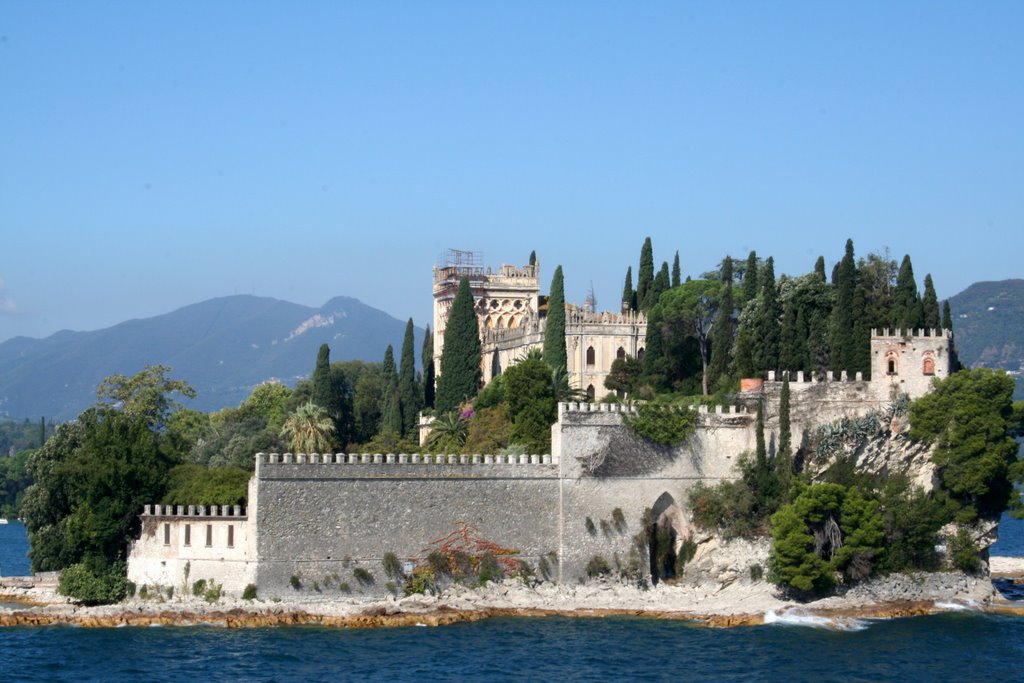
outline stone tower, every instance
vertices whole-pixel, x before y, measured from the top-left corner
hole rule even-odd
[[[943,329],[886,330],[872,330],[871,341],[871,382],[881,398],[905,392],[913,400],[927,393],[934,379],[944,379],[950,375],[950,352],[952,333]]]

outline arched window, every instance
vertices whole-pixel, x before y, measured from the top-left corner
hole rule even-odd
[[[591,366],[595,365],[596,359],[596,353],[594,347],[588,346],[586,353],[586,365]]]
[[[587,386],[586,393],[589,400],[594,400],[595,396],[595,388],[592,384]]]
[[[642,361],[644,357],[645,352],[644,348],[639,348],[637,354],[637,359]]]
[[[897,355],[890,353],[886,358],[886,371],[888,375],[898,375],[898,370]]]
[[[620,346],[617,351],[616,354],[617,359],[624,359],[626,355],[626,352],[624,348]]]
[[[935,375],[935,363],[933,358],[929,356],[924,358],[923,365],[923,375]]]

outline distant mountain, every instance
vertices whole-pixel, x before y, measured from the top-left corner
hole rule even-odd
[[[320,343],[330,344],[332,361],[356,359],[380,362],[389,343],[393,345],[398,359],[406,323],[350,297],[336,297],[317,309],[270,298],[240,295],[212,299],[151,318],[127,321],[106,329],[89,332],[61,331],[45,339],[14,338],[0,344],[0,415],[18,418],[44,416],[58,420],[70,420],[95,401],[95,389],[103,378],[113,373],[132,375],[147,365],[162,363],[172,367],[171,377],[192,383],[199,395],[189,406],[206,411],[237,405],[260,383],[274,377],[290,385],[311,373]],[[417,329],[417,357],[424,330]]]
[[[1000,281],[975,283],[950,299],[957,347],[962,364],[972,367],[985,367],[1002,368],[1017,375],[1017,398],[1024,398],[1024,381],[1021,374],[1024,370],[1024,279],[1013,279]]]

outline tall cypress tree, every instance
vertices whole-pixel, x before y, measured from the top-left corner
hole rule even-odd
[[[481,379],[481,351],[478,322],[474,308],[474,302],[468,278],[463,277],[460,281],[458,292],[450,310],[444,334],[444,344],[440,361],[440,373],[435,404],[438,411],[442,413],[456,409],[463,401],[476,395]]]
[[[755,369],[759,371],[774,370],[778,369],[780,340],[780,323],[781,313],[778,301],[774,271],[774,259],[770,256],[765,264],[759,313],[757,321],[753,357]]]
[[[733,278],[732,259],[727,255],[723,261],[722,273],[723,289],[722,298],[712,332],[711,351],[711,360],[709,368],[709,378],[711,385],[720,390],[724,388],[728,381],[730,359],[732,352],[734,328],[733,312],[735,307],[732,288]]]
[[[561,368],[567,368],[567,352],[565,342],[565,308],[564,285],[562,266],[560,265],[555,268],[548,299],[548,308],[542,356],[545,362],[554,369]]]
[[[324,343],[319,348],[315,368],[311,378],[313,386],[312,395],[312,402],[325,410],[330,411],[331,399],[330,360],[329,356],[330,352],[328,344]]]
[[[398,383],[402,421],[402,435],[408,437],[413,435],[417,428],[417,416],[422,406],[420,389],[416,380],[414,338],[414,321],[410,318],[407,322],[400,359],[400,369]]]
[[[671,274],[671,288],[679,287],[681,284],[681,274],[679,254],[678,249],[675,253]]]
[[[951,331],[953,330],[953,324],[949,300],[945,300],[943,303],[942,324],[943,329]]]
[[[433,352],[433,335],[429,324],[427,325],[425,332],[421,353],[421,363],[423,370],[422,376],[423,394],[423,406],[426,408],[434,408],[436,384],[435,371]]]
[[[39,434],[39,448],[42,448],[45,443],[46,439],[46,432],[45,417],[40,417]]]
[[[622,308],[623,312],[631,310],[635,310],[635,297],[632,282],[632,271],[630,265],[627,269],[622,297]]]
[[[918,293],[910,256],[905,254],[898,273],[894,294],[894,316],[893,323],[895,328],[900,329],[906,333],[921,326],[920,315],[920,304],[918,298]]]
[[[641,251],[637,287],[637,299],[640,310],[647,312],[653,304],[650,301],[650,290],[654,283],[654,269],[653,250],[650,236],[644,242]]]
[[[667,262],[663,262],[662,266],[655,278],[652,286],[648,291],[648,310],[658,303],[662,294],[670,289],[670,279],[669,268]]]
[[[795,371],[804,369],[807,355],[806,346],[806,331],[801,312],[794,302],[794,297],[790,297],[783,306],[782,324],[780,330],[779,353],[779,367],[783,370]]]
[[[870,369],[871,361],[870,340],[871,330],[868,319],[866,287],[859,270],[854,270],[855,274],[854,303],[853,308],[853,339],[850,351],[850,362],[847,368],[851,376],[860,371],[865,379],[870,379]]]
[[[535,250],[532,250],[529,257],[528,264],[528,265],[533,266],[535,266],[537,261],[536,257],[536,253]]]
[[[776,459],[776,468],[785,490],[789,477],[792,472],[792,445],[790,403],[790,386],[788,374],[784,375],[782,388],[780,393],[779,414],[779,441]]]
[[[391,432],[401,435],[403,427],[401,409],[399,385],[399,378],[394,359],[393,347],[388,345],[385,354],[383,365],[383,374],[386,386],[382,400],[381,415],[381,432]]]
[[[765,436],[764,413],[764,403],[763,399],[758,402],[755,427],[756,447],[755,456],[758,469],[762,471],[767,468],[767,452]]]
[[[826,283],[827,279],[825,267],[825,261],[824,256],[819,256],[815,263],[814,270],[815,275],[819,278],[822,283]]]
[[[329,344],[324,343],[319,348],[316,364],[312,377],[312,402],[323,409],[331,419],[335,427],[331,445],[344,446],[351,435],[353,418],[348,383],[344,372],[341,367],[331,368]]]
[[[744,303],[753,300],[757,296],[759,291],[758,262],[757,256],[755,251],[751,251],[747,258],[742,287],[742,291]]]
[[[923,315],[922,323],[925,328],[938,328],[941,323],[939,307],[936,293],[934,287],[932,278],[930,274],[926,274],[924,282],[924,291],[921,302]]]
[[[835,277],[837,292],[837,298],[833,318],[832,340],[830,356],[834,370],[850,370],[855,362],[854,347],[856,340],[854,325],[855,290],[856,286],[856,270],[852,240],[847,239],[845,253],[837,268]]]

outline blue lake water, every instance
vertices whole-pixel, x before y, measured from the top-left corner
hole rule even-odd
[[[955,613],[922,618],[861,622],[859,630],[839,631],[782,624],[720,630],[696,627],[685,622],[635,618],[508,618],[437,628],[355,630],[297,627],[234,630],[215,627],[87,629],[66,626],[0,629],[0,681],[277,680],[440,681],[627,680],[660,681],[941,681],[1021,680],[1024,663],[1024,618],[967,613]],[[0,567],[7,575],[28,573],[24,527],[13,522],[0,528]],[[1003,554],[1024,554],[1024,522],[1013,520],[1002,526],[1000,545]]]

